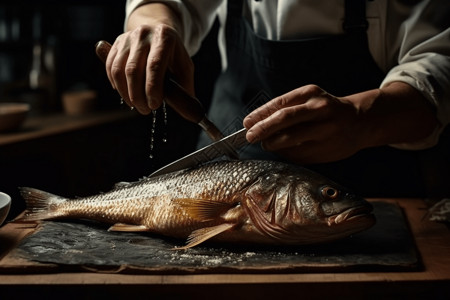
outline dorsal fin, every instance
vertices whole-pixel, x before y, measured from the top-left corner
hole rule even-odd
[[[121,181],[123,182],[119,182],[115,183],[113,189],[118,189],[125,188],[131,185],[133,183],[129,182]]]

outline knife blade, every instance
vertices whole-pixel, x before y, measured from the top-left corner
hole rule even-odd
[[[236,150],[248,144],[248,142],[246,139],[246,134],[247,130],[243,128],[234,133],[227,136],[218,141],[214,142],[209,145],[179,159],[159,169],[152,173],[149,177],[157,176],[177,171],[198,165],[202,163],[210,161],[223,156],[223,148],[230,148]]]
[[[180,116],[189,121],[198,124],[207,134],[213,141],[218,141],[225,137],[222,133],[206,116],[206,114],[202,104],[198,99],[192,96],[179,84],[175,80],[169,76],[167,76],[165,82],[165,90],[167,94],[165,101],[169,106],[177,112]],[[112,46],[107,42],[103,40],[96,43],[95,48],[96,53],[100,60],[105,63],[108,55]],[[238,154],[234,149],[223,144],[221,149],[222,153],[233,159],[238,159]]]

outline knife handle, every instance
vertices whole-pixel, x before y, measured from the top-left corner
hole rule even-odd
[[[167,95],[164,99],[165,102],[180,115],[185,119],[194,123],[199,124],[205,117],[205,111],[200,101],[196,98],[192,96],[170,76],[166,76],[165,81],[165,91]]]
[[[169,75],[165,79],[165,91],[167,96],[164,100],[169,106],[185,119],[194,123],[199,124],[205,117],[205,111],[200,101],[196,98],[192,96],[180,85]],[[100,60],[105,64],[108,55],[112,46],[107,42],[101,39],[95,46],[96,53]]]

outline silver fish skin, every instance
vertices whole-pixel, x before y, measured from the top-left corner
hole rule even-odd
[[[112,224],[109,230],[120,231],[147,231],[176,238],[187,239],[187,244],[176,249],[187,249],[208,240],[230,243],[262,244],[273,245],[302,245],[328,242],[348,236],[371,227],[375,222],[370,203],[328,179],[307,169],[292,165],[270,161],[244,160],[246,161],[222,161],[155,177],[149,177],[133,183],[121,183],[109,192],[78,199],[69,199],[31,188],[21,188],[21,193],[27,204],[27,210],[20,222],[53,219],[87,219]]]

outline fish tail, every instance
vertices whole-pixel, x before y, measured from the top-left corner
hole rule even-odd
[[[43,191],[37,189],[26,187],[19,188],[21,196],[25,199],[27,209],[25,214],[20,218],[15,221],[35,221],[49,219],[54,219],[60,217],[61,213],[57,210],[58,204],[62,203],[67,201],[68,199],[59,196]]]

